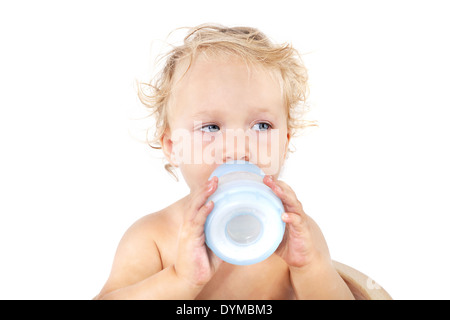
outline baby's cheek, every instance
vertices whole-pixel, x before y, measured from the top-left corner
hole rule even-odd
[[[197,151],[202,153],[203,162],[207,164],[220,163],[220,159],[222,159],[223,149],[223,144],[221,136],[210,135],[203,137],[201,146],[201,150]]]
[[[280,149],[279,145],[278,132],[273,130],[266,132],[261,132],[253,139],[251,144],[252,148],[252,154],[257,155],[257,162],[259,166],[263,169],[266,174],[271,175],[275,175],[279,172],[280,158]]]

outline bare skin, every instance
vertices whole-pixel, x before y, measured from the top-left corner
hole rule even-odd
[[[170,163],[179,168],[191,191],[188,195],[163,210],[144,217],[131,226],[122,239],[118,247],[109,279],[96,298],[103,299],[353,299],[351,292],[334,268],[325,239],[317,224],[305,212],[295,193],[288,184],[278,179],[281,166],[285,159],[290,134],[286,123],[287,116],[278,82],[266,71],[248,66],[238,59],[197,59],[177,85],[169,118],[170,126],[162,140],[164,154]],[[223,262],[205,245],[204,226],[207,217],[215,203],[205,201],[217,190],[218,177],[208,178],[218,164],[197,164],[178,162],[173,155],[176,143],[172,139],[173,130],[183,128],[204,138],[194,141],[193,150],[200,150],[218,139],[209,139],[210,136],[221,137],[225,135],[225,129],[237,129],[250,130],[253,136],[267,144],[276,144],[278,152],[272,155],[272,161],[278,169],[265,176],[264,181],[282,201],[285,211],[281,218],[286,224],[285,236],[277,251],[267,259],[254,265],[238,266]],[[214,153],[216,157],[224,161],[232,159],[245,160],[258,164],[257,147],[251,142],[247,147],[229,149],[225,143],[222,151]],[[194,121],[201,121],[209,125],[198,128],[191,126]],[[276,136],[269,133],[276,128],[281,134]],[[261,165],[264,171],[268,168]]]

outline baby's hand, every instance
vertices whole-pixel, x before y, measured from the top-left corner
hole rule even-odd
[[[311,265],[320,266],[324,264],[331,264],[331,260],[327,245],[322,233],[317,225],[303,210],[302,205],[291,188],[283,181],[274,181],[271,176],[265,176],[264,183],[271,188],[276,195],[280,198],[284,206],[285,211],[282,215],[282,219],[286,224],[286,228],[284,237],[276,252],[279,256],[283,258],[290,267],[298,270]]]
[[[184,213],[183,223],[179,232],[177,257],[175,265],[175,271],[178,277],[188,282],[189,284],[197,287],[205,285],[212,277],[217,269],[221,261],[205,244],[204,226],[207,216],[212,210],[214,205],[212,200],[205,204],[207,198],[217,189],[218,177],[213,177],[208,183],[194,191],[188,196]]]

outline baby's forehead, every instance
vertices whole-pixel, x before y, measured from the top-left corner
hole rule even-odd
[[[283,119],[287,116],[283,97],[279,82],[271,77],[270,73],[263,68],[252,67],[238,60],[232,61],[204,59],[192,63],[190,68],[177,83],[170,104],[169,119],[173,120],[185,117],[189,119],[212,119],[241,118],[245,117],[252,118],[258,116],[262,118]]]
[[[172,79],[171,96],[176,95],[181,87],[188,86],[192,87],[199,82],[195,80],[210,77],[220,77],[222,73],[228,73],[239,68],[241,76],[239,80],[243,83],[251,81],[258,82],[263,78],[271,80],[271,86],[277,89],[281,97],[284,99],[284,84],[280,69],[263,65],[263,64],[232,53],[222,53],[201,51],[194,56],[187,56],[180,60],[177,65]]]
[[[266,73],[270,75],[280,83],[282,79],[281,74],[281,70],[272,66],[267,66],[253,58],[253,59],[249,57],[240,55],[236,53],[220,51],[215,51],[211,50],[201,50],[193,54],[184,57],[178,61],[174,71],[173,80],[174,85],[180,82],[186,74],[199,67],[205,67],[205,65],[217,65],[221,64],[232,65],[239,65],[249,73]]]

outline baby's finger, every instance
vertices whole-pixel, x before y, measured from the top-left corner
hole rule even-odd
[[[287,224],[291,225],[296,231],[300,232],[301,230],[301,226],[303,221],[302,216],[296,213],[288,212],[284,212],[281,217],[283,221]]]
[[[192,221],[197,215],[200,208],[205,205],[207,200],[209,196],[213,194],[217,188],[218,182],[218,177],[213,177],[206,183],[200,187],[196,190],[191,193],[188,205],[185,209],[185,213],[184,217],[185,221]]]
[[[275,181],[271,176],[265,176],[263,180],[264,183],[271,188],[274,193],[279,197],[285,207],[285,211],[290,212],[303,213],[303,208],[295,193],[289,185],[284,182],[279,180]]]
[[[205,203],[208,197],[214,193],[217,188],[218,182],[218,177],[214,176],[202,187],[194,194],[193,205],[193,207],[197,210],[199,210]]]
[[[202,234],[204,227],[207,217],[212,210],[214,206],[213,200],[212,202],[211,200],[207,202],[207,203],[200,207],[200,208],[192,221],[194,226],[199,228],[197,229],[201,231]]]

